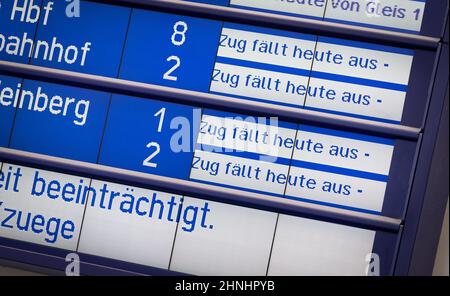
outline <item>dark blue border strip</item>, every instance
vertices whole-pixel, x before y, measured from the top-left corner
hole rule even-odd
[[[358,85],[362,85],[380,88],[393,90],[407,92],[408,86],[406,85],[394,83],[380,81],[363,78],[353,77],[316,71],[312,70],[311,73],[311,78],[316,78],[347,83]]]
[[[346,168],[342,168],[333,166],[314,163],[303,161],[293,159],[291,166],[294,167],[314,170],[319,171],[336,174],[343,175],[360,178],[383,182],[388,182],[389,177],[386,175],[379,174],[360,171]]]
[[[227,151],[228,148],[223,148],[216,146],[198,143],[196,145],[196,150],[204,152],[208,152],[212,154],[217,154],[224,155],[241,158],[249,159],[258,161],[260,163],[268,163],[284,165],[289,166],[292,160],[278,156],[278,157],[251,152],[245,151]],[[271,161],[264,160],[264,158],[272,158],[275,162],[269,162]],[[289,147],[285,149],[290,149]]]
[[[310,70],[294,68],[284,66],[269,64],[263,62],[256,62],[238,59],[219,56],[217,56],[216,63],[220,63],[237,66],[245,67],[249,68],[254,69],[290,74],[298,76],[303,76],[307,78],[309,77],[311,72]]]

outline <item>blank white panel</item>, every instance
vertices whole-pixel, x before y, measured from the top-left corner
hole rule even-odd
[[[213,202],[209,202],[211,211],[207,224],[213,225],[213,229],[200,228],[190,233],[183,231],[179,228],[177,233],[171,265],[171,270],[197,275],[265,275],[266,271],[276,222],[277,214]],[[200,206],[205,202],[197,199],[186,198],[187,203]]]
[[[366,263],[365,257],[372,252],[375,235],[375,231],[367,230],[336,224],[284,215],[280,215],[271,258],[268,275],[305,275],[310,276],[317,275],[321,276],[330,275],[342,276],[347,275],[366,275]]]
[[[79,252],[156,267],[166,269],[168,268],[177,224],[166,219],[158,220],[158,214],[150,218],[148,215],[140,216],[136,214],[126,214],[116,207],[111,210],[103,209],[97,206],[92,208],[88,202],[80,241]],[[132,193],[136,198],[146,197],[151,201],[154,196],[166,205],[172,195],[160,192],[136,188],[133,187],[133,192],[126,190],[127,186],[93,180],[92,186],[99,192],[103,185],[106,183],[109,191]]]

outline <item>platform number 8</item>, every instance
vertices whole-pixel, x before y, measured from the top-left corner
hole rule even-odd
[[[180,46],[184,44],[186,40],[186,33],[188,29],[188,25],[184,22],[183,21],[179,21],[175,23],[173,27],[173,31],[174,31],[171,38],[172,43],[176,46]]]
[[[181,46],[185,43],[186,39],[186,34],[188,30],[188,26],[185,22],[181,21],[179,21],[174,24],[173,29],[173,33],[171,37],[171,41],[173,45],[178,46],[176,47]],[[172,55],[173,56],[169,56],[166,60],[168,62],[174,62],[174,65],[163,75],[163,79],[173,81],[177,81],[178,77],[174,75],[173,76],[174,71],[180,67],[181,65],[181,60],[178,56]]]

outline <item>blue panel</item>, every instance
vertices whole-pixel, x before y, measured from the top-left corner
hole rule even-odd
[[[38,153],[88,162],[96,162],[107,111],[110,95],[106,93],[33,81],[25,81],[22,89],[23,104],[19,105],[12,138],[12,148]]]
[[[31,55],[32,46],[37,24],[38,23],[41,0],[20,0],[16,1],[10,0],[8,1],[1,1],[0,12],[0,60],[5,60],[15,62],[28,63],[30,53]]]
[[[54,1],[53,10],[45,25],[45,19],[41,18],[38,31],[36,37],[37,41],[42,40],[48,43],[49,51],[45,53],[45,46],[40,49],[38,45],[31,64],[92,74],[116,77],[118,70],[130,13],[130,8],[120,7],[82,1],[80,7],[80,17],[67,17],[66,10],[68,3],[64,1]],[[48,2],[44,0],[44,5]]]
[[[4,76],[0,76],[0,147],[7,147],[9,140],[14,118],[15,111],[14,104],[14,98],[16,94],[20,91],[20,85],[21,79]]]
[[[134,10],[132,17],[120,74],[120,78],[178,88],[208,92],[218,45],[221,28],[221,22],[188,17],[140,10]],[[175,30],[186,33],[174,34]],[[165,73],[168,77],[164,78]]]
[[[190,125],[194,122],[193,108],[187,106],[117,95],[113,96],[100,157],[100,164],[154,174],[184,179],[188,178],[193,156],[192,149],[193,133]],[[160,131],[157,131],[160,126],[161,114],[156,115],[162,108],[166,108]],[[183,131],[183,143],[181,143],[179,137]],[[185,144],[184,150],[180,152],[181,144]],[[175,146],[170,146],[173,139]],[[143,165],[145,160],[148,165]],[[160,152],[157,152],[159,144]]]

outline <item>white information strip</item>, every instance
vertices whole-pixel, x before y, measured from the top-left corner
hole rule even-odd
[[[319,18],[323,18],[325,12],[326,4],[327,0],[300,1],[288,0],[230,0],[230,6],[239,6],[247,8],[261,9],[275,12],[279,12]]]
[[[278,72],[263,70],[221,63],[216,63],[212,80],[210,91],[232,95],[249,97],[277,103],[283,103],[300,107],[304,107],[308,86],[309,76],[294,75]]]
[[[82,221],[84,209],[82,202],[83,193],[78,186],[89,185],[89,179],[76,177],[68,175],[18,166],[4,163],[0,177],[0,236],[17,240],[75,251],[76,249]]]
[[[202,151],[196,149],[192,168],[190,178],[201,182],[210,182],[219,185],[227,185],[232,187],[236,187],[254,190],[279,195],[283,195],[285,190],[287,177],[289,170],[289,166],[285,165],[240,157]]]
[[[277,224],[277,213],[235,206],[95,180],[86,179],[27,167],[4,164],[0,177],[0,237],[73,251],[101,257],[197,275],[265,275],[269,266],[269,274],[301,275],[309,272],[320,274],[334,274],[338,270],[343,270],[345,274],[363,275],[363,264],[360,260],[361,255],[372,252],[374,232],[367,230],[281,215]]]
[[[371,25],[394,29],[395,30],[400,29],[417,32],[420,32],[423,19],[426,1],[408,0],[380,0],[374,1],[360,0],[356,1],[328,0],[326,12],[325,16],[325,20],[335,20],[341,22],[346,21],[352,23]]]
[[[211,230],[205,229],[191,233],[177,233],[172,259],[171,270],[199,275],[251,275],[264,276],[266,272],[274,233],[276,224],[277,214],[246,208],[211,202],[211,207],[215,213],[211,216],[211,222],[215,228]],[[201,201],[193,199],[192,204]]]
[[[377,46],[373,46],[367,44],[321,37],[319,37],[319,41],[316,48],[316,56],[321,57],[315,59],[313,66],[313,71],[317,71],[325,73],[336,74],[351,77],[361,78],[384,82],[393,83],[404,85],[408,84],[413,57],[412,55],[386,51],[381,45],[377,50]],[[341,42],[337,45],[335,42]],[[357,47],[359,45],[364,47]]]
[[[305,101],[305,107],[338,112],[344,114],[354,114],[362,116],[383,119],[396,122],[401,122],[406,95],[405,91],[395,90],[363,85],[358,85],[347,82],[334,81],[312,77],[309,81],[309,89],[307,98]]]
[[[308,35],[312,40],[303,39],[264,34],[256,32],[232,29],[224,27],[221,34],[217,56],[246,61],[289,67],[297,69],[301,69],[310,70],[314,56],[315,40],[312,36]],[[303,36],[300,33],[296,36]]]
[[[190,178],[197,181],[242,189],[305,201],[358,210],[381,213],[394,149],[394,141],[351,133],[341,132],[303,125],[297,130],[296,126],[282,127],[269,126],[265,123],[246,122],[241,118],[223,117],[219,114],[211,115],[206,111],[202,118],[201,128],[193,161]]]
[[[366,258],[371,255],[375,238],[375,231],[365,230],[347,226],[282,215],[280,215],[274,242],[268,273],[269,276],[297,275],[312,276],[362,276],[367,274],[367,263]]]
[[[348,23],[356,25],[381,27],[386,29],[403,30],[416,32],[420,32],[423,19],[426,1],[404,0],[379,0],[375,1],[359,0],[345,1],[347,0],[246,0],[231,0],[229,6],[278,13],[323,19],[330,21],[336,21],[342,23]]]
[[[414,55],[414,51],[372,44],[321,37],[316,40],[315,36],[290,33],[247,26],[239,26],[226,23],[223,29],[210,89],[211,92],[258,100],[300,108],[307,108],[345,115],[395,123],[401,122]]]
[[[385,182],[319,171],[296,167],[291,167],[286,190],[286,196],[291,197],[295,197],[302,200],[358,209],[363,209],[381,213],[385,194],[387,183]]]
[[[217,116],[205,114],[202,117],[198,139],[197,143],[204,146],[206,145],[216,147],[215,151],[245,151],[270,156],[290,159],[292,155],[292,147],[296,134],[296,130],[276,125],[278,121],[271,121],[264,118],[247,117],[247,118],[234,115],[224,116]],[[295,123],[291,125],[295,128]]]
[[[169,207],[173,198],[173,204],[183,197],[160,192],[129,187],[122,185],[93,180],[92,186],[100,193],[106,183],[109,196],[114,196],[121,191],[127,194],[110,201],[117,203],[122,203],[120,207],[112,207],[111,211],[106,204],[105,208],[88,206],[86,210],[83,227],[80,239],[79,252],[140,264],[161,268],[168,269],[174,237],[177,225],[176,219],[172,218],[173,222],[164,217],[165,207]],[[135,206],[144,208],[144,201],[150,204],[147,211],[141,209],[139,214],[131,215],[126,211],[127,203],[129,207],[138,200],[141,204]],[[136,197],[140,199],[133,202]],[[149,219],[150,215],[154,219]]]
[[[388,176],[395,146],[387,144],[372,142],[361,140],[345,137],[345,134],[333,134],[331,130],[301,126],[297,136],[298,145],[294,149],[293,159],[313,163],[334,166],[340,168],[344,168],[385,175]],[[350,136],[355,134],[349,134]]]

